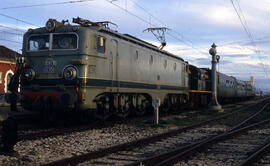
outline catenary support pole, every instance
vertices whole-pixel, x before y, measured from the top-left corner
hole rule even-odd
[[[209,51],[209,52],[212,56],[212,71],[211,75],[212,79],[211,77],[212,87],[212,94],[211,103],[210,101],[208,108],[209,106],[209,110],[214,111],[218,111],[222,110],[221,104],[220,106],[217,100],[217,78],[216,65],[218,62],[219,58],[220,57],[216,55],[217,53],[216,47],[217,47],[214,42],[211,47],[212,47]]]

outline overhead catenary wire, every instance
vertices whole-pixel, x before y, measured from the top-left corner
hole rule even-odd
[[[159,27],[158,26],[137,15],[128,10],[121,6],[115,3],[113,3],[113,1],[108,0],[104,0],[115,6],[126,12],[131,15],[146,23],[147,24],[148,24],[154,27],[155,28]],[[176,40],[177,40],[188,45],[195,50],[201,54],[205,54],[205,53],[200,51],[200,50],[196,48],[192,45],[184,41],[184,40],[177,37],[168,32],[167,33],[167,34]],[[166,27],[166,24],[165,25]]]
[[[38,7],[43,6],[41,7],[47,6],[60,5],[64,4],[79,3],[90,1],[94,1],[92,0],[74,0],[70,1],[57,2],[51,3],[44,3],[40,4],[28,5],[15,6],[5,7],[0,8],[0,10],[14,9],[23,8]]]
[[[190,40],[186,38],[184,38],[183,34],[181,34],[178,32],[170,28],[170,26],[169,26],[160,19],[159,18],[155,16],[151,13],[145,8],[138,4],[136,1],[132,0],[131,0],[133,3],[146,13],[151,17],[158,21],[160,23],[164,26],[170,29],[171,32],[181,37],[181,40],[179,37],[175,37],[174,35],[167,31],[167,34],[173,38],[191,47],[191,49],[193,49],[200,53],[205,54],[199,50],[199,49],[195,47],[193,42]]]
[[[27,21],[25,21],[21,19],[16,18],[5,14],[0,13],[0,17],[1,16],[11,19],[24,23],[30,25],[37,27],[41,27],[38,25],[34,24]]]
[[[143,18],[142,18],[139,16],[131,12],[125,8],[117,4],[113,3],[113,1],[108,0],[104,0],[106,1],[117,7],[131,15],[146,23],[147,24],[151,25],[152,26],[157,27],[157,26]],[[208,54],[204,52],[203,52],[200,50],[196,48],[191,44],[190,44],[179,38],[174,35],[170,34],[172,33],[167,32],[168,35],[177,40],[188,45],[194,50],[195,50],[201,54]],[[165,23],[164,26],[167,26]],[[181,36],[182,38],[182,35]]]
[[[106,0],[108,2],[117,7],[133,16],[146,23],[150,25],[155,27],[156,28],[157,26],[143,18],[142,18],[135,14],[131,12],[125,8],[121,6],[114,3],[112,2],[114,1]],[[201,54],[208,54],[204,52],[203,52],[200,50],[194,47],[193,44],[190,44],[179,38],[175,36],[168,32],[167,33],[168,35],[175,39],[188,45],[194,50],[195,50]],[[167,25],[162,22],[163,25],[167,27]],[[178,34],[179,36],[179,33]],[[182,35],[181,36],[182,38]]]
[[[1,33],[5,33],[13,35],[22,36],[23,36],[23,34],[15,33],[7,31],[0,30]]]
[[[108,2],[124,11],[133,16],[148,24],[152,26],[157,27],[157,26],[152,23],[153,22],[148,21],[145,19],[131,12],[126,8],[128,7],[122,7],[119,5],[115,3],[112,2],[114,1],[106,0]],[[179,37],[180,35],[182,39],[179,38],[172,34],[168,32],[166,33],[173,38],[190,46],[191,46],[192,51],[193,50],[195,50],[202,54],[208,54],[205,52],[203,52],[199,49],[193,46],[193,44],[190,40],[189,42],[191,43],[189,43],[183,40],[183,35],[178,33],[179,32],[174,31],[174,33],[176,33]],[[143,7],[134,1],[132,0],[136,6],[137,6],[143,10],[152,17],[156,19],[157,20],[166,27],[168,27],[164,22],[157,18],[149,12]],[[248,29],[247,32],[249,32]],[[249,34],[251,34],[250,32]]]
[[[158,18],[153,15],[146,9],[137,3],[133,0],[130,0],[134,2],[133,3],[144,11],[150,16],[154,18],[162,24],[167,27],[168,27],[165,23]],[[249,38],[251,38],[252,37],[253,39],[251,32],[249,31],[248,27],[244,26],[246,28],[244,28],[246,32],[247,33]],[[241,15],[238,15],[241,20],[241,24],[243,25],[247,25],[246,19],[245,18],[243,14],[243,19],[244,17],[243,21],[240,16]],[[201,51],[197,48],[193,47],[193,43],[192,42],[188,40],[189,43],[191,43],[191,45],[192,46],[191,49],[196,49],[196,50],[198,49],[201,54]],[[240,12],[242,13],[242,10],[240,6],[239,1],[237,1],[237,3],[239,7]],[[178,32],[175,31],[175,33],[183,38],[183,35],[178,33]],[[185,43],[186,45],[187,43],[183,40],[178,38],[178,40],[179,40]],[[174,37],[176,37],[172,35],[167,32],[170,36]],[[254,43],[254,40],[251,41]],[[266,73],[265,67],[264,70]],[[224,46],[224,45],[225,44],[221,45]],[[255,52],[257,52],[256,49]],[[261,63],[264,65],[262,62]],[[190,45],[190,44],[187,44],[189,45]]]
[[[255,49],[255,53],[256,53],[259,55],[257,56],[262,65],[263,71],[264,71],[266,76],[269,81],[270,81],[269,75],[268,74],[265,68],[265,66],[260,56],[260,51],[257,47],[255,41],[254,43],[254,39],[248,27],[248,25],[245,18],[241,8],[240,3],[236,0],[237,2],[237,6],[238,4],[239,12],[237,9],[234,3],[234,0],[230,0],[231,3],[238,17],[243,28],[251,42]]]
[[[252,40],[253,38],[251,33],[250,32],[246,22],[243,14],[241,14],[238,12],[240,11],[242,13],[242,12],[239,2],[237,3],[238,5],[239,11],[237,10],[237,9],[234,3],[234,0],[230,0],[237,15],[242,26],[248,37],[249,38]],[[242,18],[243,16],[243,20]]]
[[[23,44],[21,42],[13,41],[14,40],[4,39],[0,38],[0,40],[4,41],[13,42],[11,43]]]
[[[13,31],[25,32],[27,30],[24,30],[12,27],[4,25],[1,25],[0,23],[0,27],[2,27],[8,29],[15,30]]]

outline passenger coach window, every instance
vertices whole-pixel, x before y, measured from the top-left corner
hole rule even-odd
[[[28,50],[31,51],[47,50],[49,49],[49,35],[36,35],[34,36],[30,36],[29,40],[28,41]]]
[[[101,53],[105,53],[105,38],[100,36],[98,36],[97,39],[97,52]]]

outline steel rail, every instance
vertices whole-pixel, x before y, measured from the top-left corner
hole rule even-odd
[[[167,165],[173,164],[175,160],[182,159],[194,153],[199,150],[200,150],[200,148],[207,145],[211,143],[215,143],[215,141],[219,141],[227,138],[226,135],[231,136],[231,135],[241,131],[244,130],[244,131],[248,129],[247,127],[239,128],[242,126],[247,122],[252,119],[266,109],[266,108],[269,104],[269,102],[268,102],[257,112],[245,120],[228,131],[219,135],[209,137],[197,143],[195,143],[179,148],[173,150],[162,154],[147,158],[141,161],[125,165],[128,166],[136,166],[142,164],[147,166],[148,165]],[[265,121],[261,122],[265,124]],[[172,161],[172,163],[169,162]],[[266,122],[267,124],[267,119]],[[256,123],[259,124],[261,123]]]
[[[268,103],[267,103],[257,112],[245,120],[239,124],[235,126],[231,129],[229,130],[232,131],[238,129],[242,126],[247,122],[249,121],[264,111],[265,111],[265,109],[270,103],[269,101]]]
[[[193,125],[178,129],[173,130],[153,136],[130,142],[118,145],[113,146],[108,148],[104,148],[100,150],[91,152],[81,155],[54,161],[50,163],[42,165],[43,166],[62,166],[69,165],[71,166],[76,165],[80,163],[94,159],[105,156],[109,154],[119,152],[117,151],[130,150],[136,148],[136,147],[145,145],[159,141],[176,135],[182,132],[209,124],[209,123],[217,121],[229,117],[234,114],[240,112],[249,108],[257,105],[260,104],[266,100],[267,99],[260,101],[257,103],[241,108],[238,110],[231,113],[205,121]],[[185,149],[187,149],[195,145],[196,144],[192,144],[185,147]]]
[[[261,159],[262,156],[269,152],[270,148],[270,140],[268,140],[264,145],[259,148],[251,155],[244,161],[240,164],[237,166],[250,166],[254,164],[254,163],[260,159]]]
[[[197,143],[192,144],[190,148],[185,147],[183,148],[178,148],[167,153],[166,153],[152,157],[146,159],[138,162],[126,165],[127,166],[136,166],[141,163],[146,166],[149,165],[161,166],[165,166],[172,165],[191,156],[195,153],[199,151],[201,151],[208,146],[219,141],[225,140],[242,133],[253,128],[264,125],[265,124],[270,123],[270,119],[268,119],[261,122],[256,123],[242,128],[231,131],[215,136],[206,139]]]

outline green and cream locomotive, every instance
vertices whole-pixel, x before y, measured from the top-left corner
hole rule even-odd
[[[30,29],[24,34],[22,54],[25,60],[24,69],[21,79],[20,92],[22,97],[21,102],[23,109],[42,110],[50,112],[61,110],[90,111],[96,111],[96,115],[101,117],[106,118],[113,114],[124,117],[132,113],[141,115],[151,109],[152,99],[157,98],[161,99],[161,109],[166,110],[173,108],[180,108],[188,102],[188,63],[179,57],[162,50],[155,46],[149,43],[127,34],[121,34],[108,28],[107,22],[93,22],[79,18],[74,18],[73,22],[79,25],[72,25],[64,21],[58,22],[52,18],[48,20],[45,27],[34,29]]]

